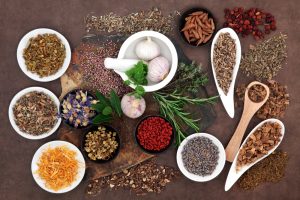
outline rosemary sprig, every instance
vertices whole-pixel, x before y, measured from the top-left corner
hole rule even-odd
[[[191,117],[191,113],[184,111],[184,106],[188,104],[199,105],[203,105],[207,103],[213,104],[219,96],[215,96],[207,98],[192,98],[185,93],[191,93],[196,94],[199,90],[200,87],[205,85],[208,81],[207,75],[202,72],[201,65],[196,65],[193,61],[191,64],[187,64],[181,63],[179,64],[177,73],[174,80],[166,87],[162,91],[153,93],[154,99],[158,102],[160,110],[161,115],[167,118],[173,125],[176,132],[176,145],[178,146],[183,140],[186,136],[182,130],[184,124],[191,128],[197,133],[200,129],[197,123],[200,119],[194,119]]]
[[[210,104],[214,103],[218,96],[215,96],[207,98],[195,98],[193,99],[187,96],[185,96],[181,94],[176,91],[172,92],[174,93],[168,94],[160,92],[154,92],[153,95],[154,99],[158,102],[160,110],[160,113],[165,117],[173,124],[177,134],[176,137],[176,145],[179,145],[186,136],[185,135],[182,131],[182,124],[185,124],[190,127],[195,131],[198,132],[200,128],[196,123],[200,120],[198,119],[193,119],[191,118],[191,114],[189,112],[185,112],[183,107],[187,104],[202,105],[206,103],[210,103]]]

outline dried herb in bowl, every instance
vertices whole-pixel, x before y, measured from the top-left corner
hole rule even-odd
[[[20,130],[31,135],[35,135],[35,136],[43,134],[48,132],[54,127],[57,122],[58,118],[57,116],[58,112],[57,106],[50,96],[42,92],[29,92],[21,97],[16,103],[13,108],[13,112],[15,120],[16,125],[18,126]]]
[[[119,140],[116,132],[112,129],[106,126],[98,126],[97,129],[90,131],[85,135],[84,140],[84,150],[87,154],[88,158],[94,161],[98,161],[98,160],[102,161],[111,160],[116,154],[117,149],[118,151],[119,145]]]
[[[61,105],[61,117],[70,125],[76,128],[81,127],[85,127],[91,124],[91,120],[95,117],[96,113],[96,112],[92,107],[92,105],[96,104],[97,102],[91,94],[90,94],[86,91],[82,90],[78,89],[80,90],[75,90],[70,92],[65,96]]]
[[[201,176],[207,176],[212,174],[216,168],[218,164],[219,156],[219,150],[217,146],[208,138],[201,136],[190,139],[186,144],[185,144],[181,153],[182,155],[182,159],[184,166],[186,170],[193,174]]]
[[[64,45],[58,37],[57,35],[53,34],[44,34],[36,36],[30,39],[28,47],[24,49],[23,56],[26,65],[28,70],[39,75],[41,78],[49,76],[55,74],[63,65],[66,55],[66,49]]]
[[[221,33],[217,39],[213,51],[213,63],[215,70],[218,84],[225,94],[226,95],[227,95],[232,79],[233,70],[236,63],[236,48],[235,40],[231,37],[229,33]]]

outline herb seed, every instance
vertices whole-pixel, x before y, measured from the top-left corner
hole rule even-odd
[[[191,173],[201,176],[207,176],[212,174],[216,168],[219,158],[219,151],[217,146],[209,139],[201,136],[202,137],[198,137],[190,139],[186,144],[183,149],[182,154],[183,163],[185,168]]]
[[[236,47],[235,40],[231,37],[229,33],[221,33],[218,38],[214,47],[213,54],[213,62],[216,73],[216,75],[217,81],[220,87],[226,95],[227,95],[232,79],[233,70],[236,63]]]

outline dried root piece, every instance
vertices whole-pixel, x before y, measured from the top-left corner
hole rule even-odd
[[[184,36],[189,43],[194,43],[198,46],[202,44],[207,43],[210,39],[215,29],[215,27],[213,19],[208,17],[208,13],[204,13],[203,11],[192,12],[187,18],[186,16],[185,21],[186,21],[185,25],[181,31],[184,33]]]

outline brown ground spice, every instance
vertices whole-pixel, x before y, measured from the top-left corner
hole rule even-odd
[[[272,154],[255,165],[251,168],[240,178],[238,182],[238,186],[242,189],[247,190],[251,190],[264,183],[269,182],[275,183],[280,181],[281,180],[282,180],[285,175],[285,169],[289,158],[287,152],[284,152],[280,150],[278,150],[272,153]]]

